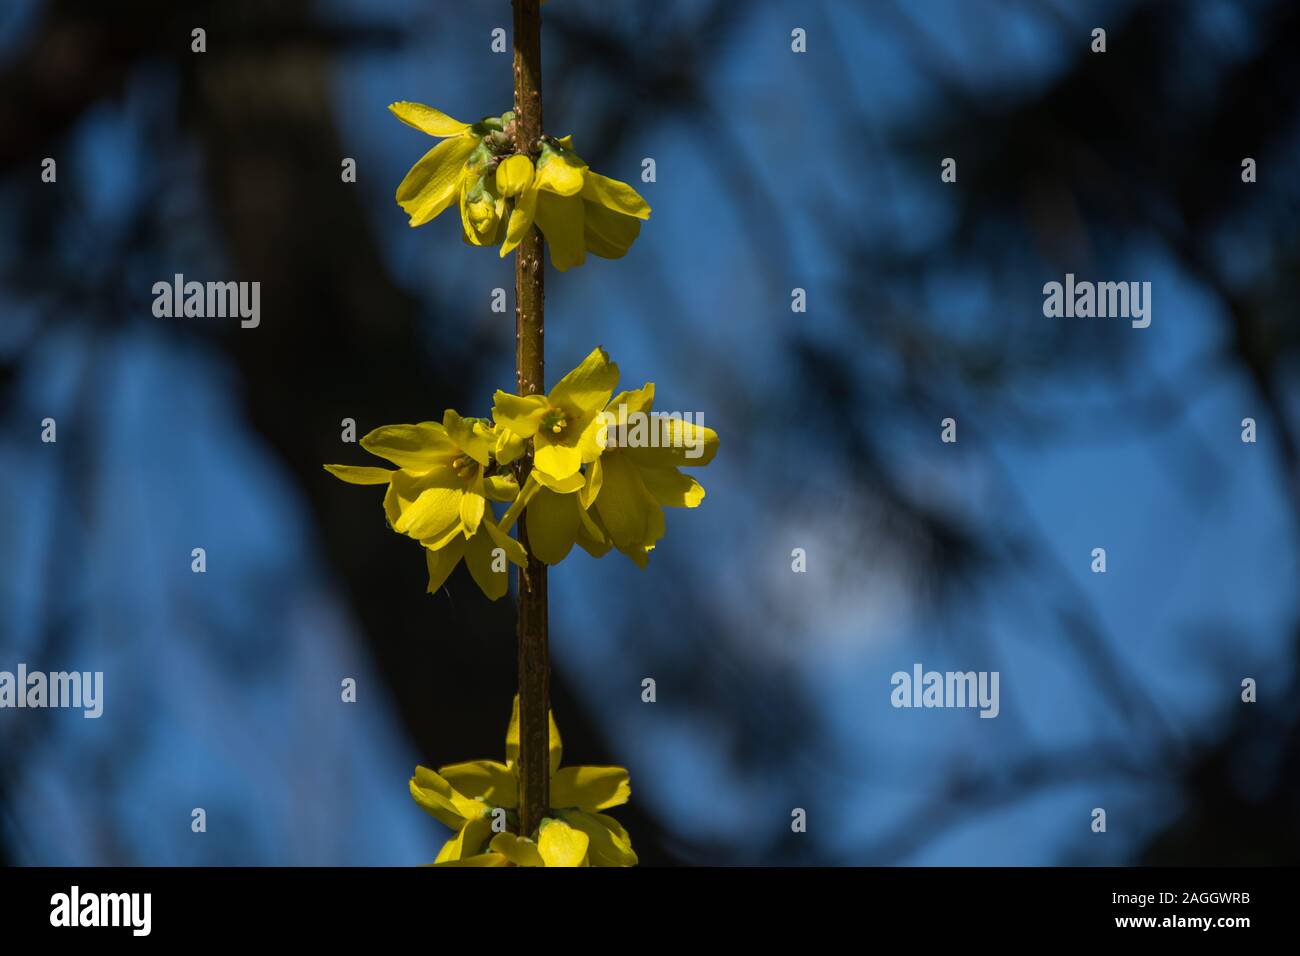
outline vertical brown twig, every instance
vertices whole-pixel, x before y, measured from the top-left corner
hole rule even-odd
[[[527,566],[519,571],[517,639],[520,707],[519,806],[521,834],[528,835],[538,828],[549,807],[549,662],[546,566],[530,555]],[[534,225],[516,249],[516,360],[518,393],[524,396],[544,391],[544,299],[543,238],[538,228]],[[542,129],[540,70],[540,0],[513,0],[513,58],[517,148],[537,156]],[[520,463],[518,478],[521,489],[531,467],[531,455]],[[519,539],[527,547],[526,516],[519,517]]]

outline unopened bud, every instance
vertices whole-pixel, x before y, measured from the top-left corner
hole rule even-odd
[[[533,178],[533,164],[529,158],[519,153],[508,157],[499,164],[496,170],[496,184],[498,192],[505,197],[513,197],[522,193],[531,185]]]

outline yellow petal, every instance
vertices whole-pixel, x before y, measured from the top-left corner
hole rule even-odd
[[[579,514],[581,522],[577,540],[579,545],[592,556],[598,558],[606,554],[613,547],[612,542],[607,534],[601,527],[598,519],[598,515],[594,510],[580,509]]]
[[[410,126],[430,135],[444,138],[457,135],[470,129],[471,124],[461,122],[434,108],[420,103],[403,101],[390,104],[388,108],[400,120]]]
[[[477,533],[486,510],[486,498],[482,492],[483,483],[481,477],[476,481],[477,489],[466,490],[460,500],[459,516],[467,537]]]
[[[401,506],[398,519],[393,524],[394,530],[420,540],[436,536],[445,530],[450,523],[460,520],[460,508],[465,492],[462,480],[452,472],[440,470],[420,476],[412,476],[402,471],[396,472],[390,484],[390,493],[395,493]]]
[[[523,438],[531,437],[536,433],[542,418],[548,410],[548,403],[545,396],[537,395],[521,396],[497,390],[494,395],[494,403],[492,411],[493,419],[498,425],[508,429]]]
[[[405,503],[396,490],[390,480],[384,499],[383,504],[388,525],[392,528],[400,518],[402,509]]]
[[[520,747],[520,699],[517,693],[513,699],[511,716],[506,736],[505,747],[507,766],[513,769],[517,767]]]
[[[425,224],[446,209],[457,197],[466,161],[477,145],[475,139],[458,136],[441,142],[425,154],[409,171],[397,188],[395,196],[397,202],[409,217],[409,225],[415,227]]]
[[[538,479],[538,474],[535,469],[530,472],[529,476],[519,494],[503,516],[499,526],[503,532],[508,532],[513,526],[518,517],[542,487]]]
[[[532,185],[534,174],[533,164],[530,158],[521,154],[515,154],[501,161],[497,166],[495,175],[497,190],[503,196],[512,198],[522,193]]]
[[[582,454],[577,447],[554,442],[545,432],[539,431],[535,439],[534,469],[558,481],[570,478],[578,474],[582,464]]]
[[[519,695],[514,696],[511,719],[506,736],[506,747],[507,765],[512,768],[518,766],[520,733],[519,726]],[[562,740],[552,711],[549,715],[549,765],[552,776],[558,769],[562,758]]]
[[[519,489],[516,479],[512,475],[506,474],[488,476],[484,481],[484,490],[486,495],[490,500],[502,502],[513,502],[518,495]]]
[[[544,487],[527,507],[526,525],[529,551],[540,560],[547,564],[557,564],[565,558],[577,540],[580,523],[579,513],[581,509],[574,494],[558,494]]]
[[[649,219],[651,209],[644,199],[627,183],[588,171],[585,175],[581,194],[583,198],[615,213],[642,220]]]
[[[518,566],[523,568],[527,563],[527,552],[519,541],[510,537],[506,531],[498,526],[490,518],[485,517],[483,523],[494,546],[502,549],[507,559]]]
[[[466,243],[472,245],[480,245],[481,241],[477,234],[476,229],[471,219],[467,198],[470,190],[476,181],[473,174],[467,170],[461,176],[457,190],[459,215],[461,221],[463,238]]]
[[[538,852],[548,867],[575,867],[588,865],[588,856],[589,836],[582,831],[571,827],[562,820],[553,818],[544,818],[539,829]]]
[[[566,271],[585,262],[584,217],[583,200],[576,196],[563,197],[551,192],[540,191],[537,195],[535,221],[545,236],[552,264],[558,271]]]
[[[631,793],[628,771],[620,767],[574,766],[559,769],[550,781],[550,803],[553,808],[577,808],[590,812],[594,812],[626,803]]]
[[[391,478],[394,470],[377,467],[325,464],[323,468],[336,477],[346,482],[359,485],[387,484]]]
[[[640,220],[614,212],[589,201],[584,201],[584,241],[588,251],[603,258],[616,259],[623,257],[639,235]]]
[[[625,425],[629,416],[635,413],[648,413],[652,410],[655,394],[655,386],[654,382],[649,382],[639,389],[625,390],[612,397],[606,410],[615,416],[619,425]]]
[[[479,818],[485,809],[482,804],[467,798],[455,791],[445,779],[429,768],[417,766],[415,773],[409,780],[409,789],[412,797],[424,810],[452,829],[459,829],[467,821]]]
[[[465,540],[462,534],[456,533],[450,542],[440,549],[425,548],[426,563],[428,574],[427,593],[437,593],[463,556],[465,549]]]
[[[517,804],[517,778],[506,765],[495,761],[479,760],[459,763],[439,768],[438,773],[456,791],[470,799],[480,798],[491,807],[514,808]]]
[[[547,396],[551,405],[581,412],[585,417],[594,415],[605,408],[618,382],[619,374],[618,365],[610,361],[607,353],[602,347],[597,347],[585,357],[579,365],[569,372],[554,385]]]
[[[491,600],[497,600],[507,593],[509,580],[509,551],[502,549],[504,553],[499,557],[493,552],[499,547],[484,527],[466,543],[465,561],[472,577],[486,596]]]
[[[602,412],[591,417],[580,435],[577,444],[583,463],[590,463],[596,461],[607,447],[608,441],[609,417]]]
[[[658,504],[669,507],[697,507],[706,495],[703,487],[693,478],[682,473],[675,468],[638,468],[643,485]]]
[[[548,712],[549,722],[549,740],[548,744],[549,764],[549,771],[552,776],[558,771],[562,760],[562,742],[556,721],[552,712]]]
[[[501,214],[504,210],[504,199],[495,194],[495,183],[491,176],[466,176],[460,195],[460,207],[462,222],[467,234],[466,238],[474,245],[490,245],[497,241],[502,225]]]
[[[460,834],[459,829],[454,836],[445,841],[439,852],[434,862],[428,865],[434,866],[453,865],[460,865],[452,859],[458,850],[458,843]],[[441,860],[444,862],[437,862]]]
[[[505,240],[500,251],[500,256],[504,257],[514,250],[528,233],[535,220],[538,192],[534,187],[524,191],[516,201],[508,220]]]
[[[423,538],[419,541],[425,548],[435,551],[441,550],[455,543],[458,537],[462,543],[466,539],[464,525],[458,521],[447,526],[445,530],[430,537]],[[458,551],[457,554],[463,553]]]
[[[528,440],[506,427],[498,426],[494,452],[498,463],[505,466],[516,460],[523,453]],[[510,499],[496,499],[499,500],[513,500],[513,494]]]
[[[401,424],[382,426],[371,431],[359,440],[362,448],[374,455],[387,459],[401,468],[418,474],[448,463],[455,454],[455,447],[449,439],[443,426],[433,421],[416,424]]]
[[[588,855],[592,866],[632,866],[637,864],[638,860],[626,830],[610,815],[574,810],[560,810],[556,814],[571,826],[587,834],[589,838]]]
[[[402,520],[402,514],[414,503],[427,487],[434,484],[459,485],[459,479],[454,478],[453,474],[443,469],[424,474],[415,474],[401,469],[392,476],[384,500],[384,507],[390,526],[396,531]],[[444,527],[433,529],[419,537],[421,541],[441,538],[448,528]],[[403,530],[398,533],[407,533]]]
[[[444,413],[443,425],[448,439],[458,448],[483,467],[488,465],[494,439],[488,426],[480,420],[462,418],[455,410],[447,409]]]
[[[495,835],[490,844],[492,851],[499,853],[517,866],[536,867],[541,867],[546,865],[535,843],[529,839],[519,837],[509,832],[502,832]]]
[[[657,438],[660,447],[628,447],[627,452],[638,465],[650,467],[699,467],[709,464],[715,456],[719,442],[717,434],[713,429],[677,418],[661,418]]]
[[[534,184],[537,189],[544,190],[563,197],[575,197],[583,190],[585,178],[588,172],[588,166],[574,152],[562,148],[556,149],[546,144],[538,160]]]
[[[570,494],[580,490],[584,485],[586,480],[583,475],[579,472],[562,479],[557,479],[545,472],[535,469],[530,472],[530,476],[534,476],[537,482],[545,488],[562,495]]]
[[[599,493],[603,480],[603,471],[599,458],[589,464],[583,488],[579,491],[579,502],[584,510],[591,507]]]
[[[602,486],[595,502],[595,507],[614,544],[621,548],[633,548],[652,544],[662,536],[662,510],[643,485],[637,471],[626,457],[626,451],[606,452],[601,458],[603,475]],[[660,534],[654,535],[656,528]]]
[[[491,836],[492,830],[490,817],[482,816],[469,821],[461,827],[455,835],[445,843],[434,864],[446,864],[458,861],[466,861],[482,852]],[[485,809],[482,804],[476,804],[481,808]]]

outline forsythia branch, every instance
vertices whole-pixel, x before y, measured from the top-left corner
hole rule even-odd
[[[537,829],[549,806],[548,734],[549,718],[549,650],[546,566],[533,555],[519,572],[517,638],[520,721],[520,828],[525,836]],[[516,370],[519,395],[535,395],[544,389],[544,295],[543,240],[540,230],[533,224],[516,249]],[[540,29],[540,0],[513,0],[514,70],[516,143],[532,157],[539,155],[542,124]],[[523,487],[531,467],[531,455],[520,459],[517,471],[518,486]],[[519,519],[519,540],[527,548],[526,514]]]
[[[414,164],[398,186],[394,198],[416,228],[455,207],[466,244],[516,254],[516,394],[496,390],[489,419],[446,410],[441,422],[382,425],[359,439],[362,448],[396,467],[327,463],[326,470],[347,483],[384,488],[383,515],[389,528],[423,545],[430,594],[438,594],[461,561],[485,596],[496,601],[508,594],[508,564],[518,567],[518,692],[506,740],[506,763],[480,760],[417,770],[409,785],[415,802],[453,830],[434,863],[443,866],[629,866],[638,862],[627,832],[603,810],[628,802],[628,773],[620,767],[560,767],[561,741],[549,705],[547,566],[563,561],[575,545],[597,559],[616,549],[644,570],[665,529],[663,508],[696,508],[706,494],[699,482],[679,469],[708,465],[718,447],[718,435],[690,414],[655,412],[655,383],[618,391],[620,369],[599,346],[544,392],[544,251],[559,272],[584,264],[588,253],[607,260],[625,256],[652,210],[631,185],[592,171],[574,148],[573,136],[548,136],[542,128],[539,0],[513,0],[515,109],[467,123],[423,103],[402,100],[388,106],[397,120],[439,141]]]

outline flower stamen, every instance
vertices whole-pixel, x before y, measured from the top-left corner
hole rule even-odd
[[[543,428],[558,436],[563,433],[569,424],[567,415],[562,409],[552,408],[542,419],[541,424]]]
[[[470,481],[475,475],[478,467],[477,463],[467,455],[462,455],[452,460],[451,467],[457,477],[464,481]]]

